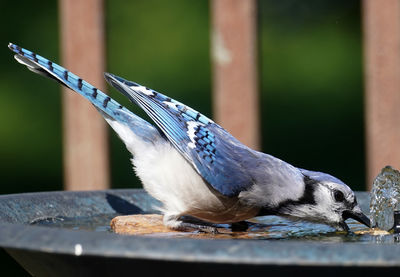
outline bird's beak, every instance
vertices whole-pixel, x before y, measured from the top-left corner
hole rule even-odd
[[[345,211],[342,216],[343,218],[343,220],[345,220],[349,218],[355,219],[357,221],[365,225],[370,228],[371,227],[371,223],[369,218],[358,208],[359,209],[354,209],[351,211]],[[343,224],[345,224],[344,221]],[[347,229],[348,231],[348,228]]]

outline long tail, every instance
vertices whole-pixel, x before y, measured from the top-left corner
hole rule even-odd
[[[93,104],[96,108],[105,118],[116,131],[114,122],[121,123],[127,126],[137,135],[144,140],[149,141],[153,141],[159,137],[160,133],[153,125],[139,117],[121,105],[116,101],[78,76],[70,72],[61,66],[45,58],[21,47],[11,43],[7,46],[15,53],[15,59],[22,64],[24,64],[30,70],[34,72],[47,77],[53,79],[83,96]]]

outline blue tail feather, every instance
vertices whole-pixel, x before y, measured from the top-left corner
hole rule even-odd
[[[120,129],[120,123],[124,124],[143,140],[152,142],[161,139],[165,142],[169,141],[210,185],[225,196],[234,196],[247,189],[254,183],[252,177],[247,173],[253,164],[258,164],[259,155],[243,145],[222,128],[207,117],[187,106],[167,96],[133,82],[111,74],[105,74],[106,80],[144,110],[158,127],[156,127],[135,115],[107,95],[64,68],[30,51],[10,43],[9,47],[15,54],[16,59],[33,71],[51,78],[70,88],[80,94],[92,103],[103,115],[114,129],[119,132],[122,139],[130,139],[130,134],[126,134],[124,128]],[[119,124],[115,125],[116,120]]]
[[[134,114],[126,108],[110,97],[78,76],[72,73],[63,67],[33,52],[10,43],[9,48],[16,54],[15,57],[19,62],[27,66],[32,71],[46,76],[55,80],[78,93],[88,100],[105,116],[112,119],[129,126],[135,133],[141,135],[146,140],[151,140],[159,134],[158,130],[151,124]]]

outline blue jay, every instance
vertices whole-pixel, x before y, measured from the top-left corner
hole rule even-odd
[[[353,191],[339,179],[325,173],[311,171],[295,167],[273,156],[253,150],[244,145],[212,120],[191,108],[171,98],[153,90],[109,73],[105,73],[106,81],[144,110],[156,125],[151,124],[130,111],[89,83],[60,66],[30,51],[10,43],[9,47],[15,54],[16,60],[25,65],[32,71],[53,79],[78,93],[91,102],[119,136],[133,156],[132,161],[136,173],[147,192],[162,203],[163,222],[167,227],[177,230],[188,230],[197,226],[199,230],[205,230],[214,223],[227,224],[239,222],[261,215],[277,215],[296,220],[303,220],[330,225],[339,230],[350,231],[344,220],[352,218],[370,227],[370,220],[361,211]],[[184,218],[195,218],[206,224],[196,223]]]

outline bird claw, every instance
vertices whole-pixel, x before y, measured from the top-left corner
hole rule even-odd
[[[164,215],[164,224],[168,227],[172,229],[177,231],[190,232],[196,231],[204,233],[213,234],[218,234],[219,232],[216,226],[211,223],[205,222],[201,220],[188,216],[182,216],[182,217],[171,215]]]
[[[241,221],[239,222],[235,222],[231,224],[231,228],[232,232],[242,232],[247,231],[249,227],[249,223],[245,221]]]
[[[179,225],[178,230],[188,232],[193,231],[197,231],[202,233],[215,234],[219,234],[218,228],[214,226],[202,225],[191,223],[185,222],[183,222]]]

